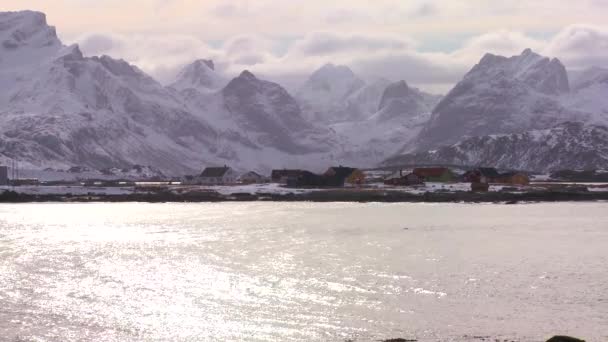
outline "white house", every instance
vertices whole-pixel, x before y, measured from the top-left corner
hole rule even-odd
[[[204,170],[198,178],[198,183],[208,185],[213,185],[232,184],[236,183],[237,177],[237,173],[231,168],[227,166],[221,167],[208,167],[204,169]]]

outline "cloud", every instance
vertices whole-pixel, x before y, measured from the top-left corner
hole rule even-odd
[[[336,24],[351,23],[371,20],[371,17],[367,14],[361,11],[350,8],[341,8],[332,10],[326,15],[324,19],[325,23],[332,24]]]
[[[534,39],[521,32],[505,30],[504,29],[483,34],[472,38],[465,42],[464,46],[454,53],[458,56],[463,56],[482,55],[486,53],[490,53],[508,56],[521,53],[526,47],[538,51],[546,46],[546,42]]]
[[[249,13],[249,9],[248,2],[244,1],[238,1],[234,0],[230,3],[221,3],[210,9],[210,13],[215,16],[222,18],[232,18],[245,15]]]
[[[75,40],[85,55],[90,56],[106,54],[115,58],[120,58],[134,64],[160,81],[166,83],[170,81],[182,66],[202,57],[209,58],[217,58],[224,56],[222,52],[214,49],[196,37],[188,35],[169,34],[165,35],[123,34],[95,34],[84,34]]]
[[[105,54],[128,60],[164,83],[169,83],[180,68],[196,59],[205,58],[214,59],[218,70],[232,77],[247,68],[262,77],[282,83],[293,90],[315,69],[328,62],[350,66],[357,73],[365,77],[382,77],[393,80],[401,79],[427,90],[446,92],[487,52],[507,56],[519,54],[527,47],[547,56],[560,58],[569,69],[579,69],[595,65],[608,67],[608,28],[588,25],[570,25],[559,31],[552,37],[544,39],[536,38],[523,32],[504,29],[492,31],[466,39],[460,47],[448,52],[431,52],[421,51],[417,42],[409,36],[381,33],[344,33],[328,31],[320,31],[289,39],[281,36],[249,35],[240,35],[211,46],[196,36],[175,34],[155,35],[138,34],[118,35],[89,34],[77,39],[86,55]],[[276,47],[282,44],[287,44],[282,50]]]
[[[110,52],[114,49],[119,49],[122,43],[120,41],[116,40],[109,36],[98,34],[94,34],[87,37],[81,39],[80,44],[80,48],[88,54],[91,55],[99,55],[106,54]]]
[[[401,51],[411,48],[416,44],[413,40],[401,37],[390,35],[345,35],[327,32],[316,32],[308,35],[295,43],[290,51],[290,55],[295,57],[308,56],[330,56],[338,54],[366,53],[382,51]]]
[[[608,67],[608,28],[588,25],[572,25],[565,28],[554,37],[548,45],[544,52],[553,56],[558,56],[570,69],[581,69],[592,66],[601,66]]]
[[[439,10],[435,4],[426,2],[413,10],[412,15],[414,17],[427,17],[435,15],[439,13]]]

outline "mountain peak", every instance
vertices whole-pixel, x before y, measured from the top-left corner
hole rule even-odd
[[[245,79],[253,80],[257,80],[256,76],[248,70],[244,70],[239,76],[238,78]]]
[[[60,46],[61,44],[57,36],[55,28],[47,24],[46,17],[44,13],[32,11],[22,11],[18,12],[0,12],[0,42],[2,47],[7,50],[14,50],[24,46],[41,47],[56,46]]]
[[[202,65],[203,64],[209,68],[210,69],[215,71],[215,66],[213,60],[200,59],[194,62]]]
[[[215,71],[215,66],[213,60],[199,59],[184,67],[178,74],[175,82],[171,85],[174,89],[181,90],[187,89],[212,90],[219,89],[222,85],[224,83],[222,79]]]
[[[327,63],[321,67],[312,74],[311,79],[322,80],[332,79],[337,78],[343,79],[348,78],[356,78],[356,77],[352,70],[348,66],[340,65],[336,65],[332,63]]]
[[[521,56],[527,56],[534,55],[539,56],[538,54],[534,52],[531,48],[527,48],[522,51]]]
[[[569,92],[569,84],[566,70],[562,63],[556,58],[551,59],[540,55],[528,48],[524,50],[521,54],[507,58],[507,57],[486,53],[480,61],[465,77],[468,81],[476,82],[489,81],[499,79],[505,79],[524,83],[536,90],[542,93],[549,94],[559,94]]]
[[[391,84],[385,89],[380,102],[379,109],[386,107],[390,102],[396,99],[404,99],[408,97],[411,92],[409,87],[405,81],[403,80]]]

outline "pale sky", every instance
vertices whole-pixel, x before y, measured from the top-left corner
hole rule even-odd
[[[328,62],[348,65],[363,77],[383,77],[395,80],[402,79],[428,90],[444,92],[481,58],[485,52],[507,55],[517,54],[527,47],[547,56],[560,58],[569,69],[574,70],[596,65],[608,67],[608,0],[512,0],[506,1],[460,0],[197,0],[0,0],[0,11],[30,9],[46,13],[49,24],[55,26],[64,44],[78,43],[87,55],[106,54],[129,61],[163,82],[167,83],[181,66],[198,58],[213,58],[222,71],[232,74],[248,69],[265,77],[294,85],[316,68]]]

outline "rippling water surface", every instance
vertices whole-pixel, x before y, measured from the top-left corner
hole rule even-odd
[[[541,341],[556,333],[581,336],[591,341],[608,341],[608,203],[504,205],[420,204],[310,204],[304,203],[122,204],[38,204],[0,205],[0,341],[345,341],[374,341],[384,338],[399,337],[430,341],[480,341],[484,336],[511,341]]]

